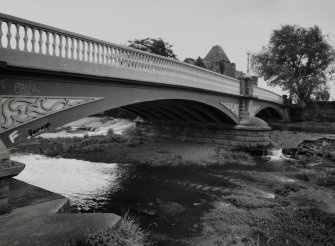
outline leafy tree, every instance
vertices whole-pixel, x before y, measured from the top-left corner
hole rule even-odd
[[[177,59],[177,57],[174,53],[172,49],[170,49],[174,46],[170,44],[169,43],[164,41],[160,38],[156,39],[150,38],[147,38],[143,39],[137,39],[129,41],[127,42],[129,43],[128,47],[129,47],[149,52],[159,55],[175,59]]]
[[[285,91],[289,91],[289,98],[297,102],[303,107],[311,100],[324,100],[329,98],[329,88],[327,83],[332,77],[334,70],[335,53],[334,49],[327,41],[327,37],[324,36],[318,26],[307,28],[300,27],[296,25],[284,25],[278,30],[274,30],[271,36],[268,46],[264,47],[258,54],[254,54],[251,59],[254,72],[259,76],[264,78],[270,86],[279,86]]]

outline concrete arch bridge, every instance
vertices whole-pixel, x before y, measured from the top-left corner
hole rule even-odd
[[[269,132],[270,128],[264,120],[285,119],[285,107],[282,97],[272,92],[253,85],[251,80],[247,77],[236,79],[175,60],[88,37],[0,13],[0,156],[3,163],[10,158],[7,149],[47,128],[54,128],[83,117],[114,108],[121,108],[142,117],[144,121],[137,126],[148,134],[168,137],[177,134],[180,138],[199,141],[206,141],[244,147],[263,147],[269,144]],[[14,169],[5,173],[0,171],[0,177],[9,177],[18,173]]]

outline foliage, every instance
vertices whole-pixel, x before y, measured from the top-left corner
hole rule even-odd
[[[127,212],[122,218],[121,221],[114,226],[113,227],[101,228],[96,232],[87,234],[85,240],[71,241],[70,246],[112,246],[116,245],[123,246],[149,246],[153,244],[148,238],[149,237],[149,233],[141,229],[138,222],[135,218],[130,216]]]
[[[297,192],[306,187],[302,186],[304,185],[293,183],[285,183],[283,184],[278,184],[273,186],[274,192],[278,195],[284,196],[288,196],[291,192]]]
[[[234,162],[245,165],[255,165],[255,162],[252,156],[248,153],[244,151],[230,148],[228,147],[222,146],[218,146],[214,149],[217,162],[217,164],[224,164],[228,162]]]
[[[203,215],[202,219],[204,222],[202,236],[208,238],[221,238],[219,245],[229,245],[238,238],[247,245],[267,245],[276,246],[299,245],[309,246],[320,245],[334,245],[335,241],[335,235],[333,232],[335,224],[335,215],[324,212],[318,208],[312,208],[274,207],[270,208],[265,204],[264,208],[251,209],[247,210],[235,207],[224,202],[218,202],[216,206]]]
[[[175,54],[171,48],[174,46],[160,38],[156,39],[150,38],[146,38],[144,39],[135,39],[127,42],[129,42],[128,48],[129,47],[152,53],[163,56],[175,59],[177,59],[177,55]]]
[[[254,71],[257,75],[262,77],[267,81],[270,86],[279,86],[285,91],[289,92],[289,97],[297,102],[304,107],[307,102],[314,100],[329,100],[329,88],[326,82],[333,77],[334,69],[335,53],[334,48],[330,45],[318,26],[307,28],[300,27],[296,25],[284,25],[278,30],[274,30],[271,36],[268,46],[264,47],[259,53],[252,56],[252,66]]]

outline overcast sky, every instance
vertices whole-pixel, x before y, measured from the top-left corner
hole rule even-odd
[[[196,58],[199,56],[204,57],[213,45],[221,45],[231,61],[236,63],[238,70],[246,71],[247,57],[247,51],[256,52],[268,43],[272,31],[285,24],[296,24],[306,27],[316,25],[320,26],[324,34],[328,34],[330,43],[335,46],[335,0],[163,0],[28,0],[0,0],[0,12],[31,20],[119,44],[127,44],[127,40],[150,37],[155,38],[161,37],[166,41],[174,45],[173,49],[181,61],[188,57]],[[333,88],[331,96],[335,101],[334,82],[330,82]]]

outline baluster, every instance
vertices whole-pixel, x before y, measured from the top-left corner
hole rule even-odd
[[[117,53],[115,52],[117,52],[116,48],[112,48],[112,64],[116,66],[118,66],[117,61]]]
[[[140,52],[138,55],[138,65],[139,69],[143,69],[143,63],[142,65],[143,62],[142,55]]]
[[[96,43],[96,63],[100,64],[98,63],[100,63],[100,47],[98,43]]]
[[[133,57],[133,53],[130,51],[126,52],[128,53],[128,58],[129,62],[128,66],[129,68],[133,68],[133,60],[134,62]]]
[[[91,43],[92,45],[91,53],[92,51],[91,55],[92,63],[95,63],[95,58],[96,60],[95,55],[95,45],[93,42]]]
[[[105,49],[104,45],[100,45],[100,49],[101,53],[100,51],[101,59],[100,63],[103,64],[105,63]]]
[[[91,62],[94,63],[95,61],[95,56],[94,58],[95,51],[94,53],[95,46],[93,42],[91,44],[91,52],[90,56],[91,58]]]
[[[127,52],[124,50],[122,50],[122,62],[124,67],[128,66],[127,65]]]
[[[1,47],[4,48],[4,45],[2,45],[2,39],[4,32],[3,34],[2,23],[6,23],[1,20],[0,21],[0,49]]]
[[[20,39],[20,35],[19,30],[20,26],[19,24],[15,24],[16,31],[15,40],[16,41],[15,48],[16,50],[20,50],[19,43]]]
[[[95,43],[92,43],[92,49],[93,47],[92,52],[92,62],[95,63],[97,62],[97,58],[96,51],[97,48]]]
[[[124,67],[128,66],[127,65],[127,54],[125,50],[122,50],[122,62]]]
[[[31,39],[32,45],[32,53],[36,53],[36,46],[35,48],[36,42],[36,29],[34,28],[32,28],[32,41]]]
[[[65,37],[65,58],[69,58],[69,54],[68,50],[69,48],[68,37],[67,36],[63,36]]]
[[[111,52],[111,48],[108,46],[106,46],[106,63],[107,65],[110,64]]]
[[[149,59],[147,55],[145,55],[144,63],[145,67],[145,70],[149,70]]]
[[[28,27],[26,26],[24,26],[24,35],[23,40],[24,44],[23,51],[28,52]]]
[[[76,53],[77,59],[78,60],[82,60],[80,59],[81,49],[81,45],[82,41],[80,39],[76,39],[77,45]]]
[[[111,53],[112,56],[112,65],[117,66],[116,55],[116,49],[112,47],[111,50],[112,55]]]
[[[97,58],[98,60],[97,53],[97,44],[96,43],[92,43],[93,45],[93,51],[92,49],[93,55],[93,63],[97,63]]]
[[[58,44],[59,50],[59,56],[62,57],[63,57],[63,36],[59,34],[59,46]]]
[[[69,48],[70,48],[70,51],[71,59],[75,60],[74,59],[74,39],[75,38],[71,37],[68,39],[71,40],[71,44]]]
[[[90,58],[91,54],[91,43],[89,42],[87,42],[87,61],[90,62],[91,62],[91,58],[90,60],[91,56]]]
[[[134,63],[134,59],[133,54],[132,52],[128,51],[128,55],[129,63],[128,67],[133,68]]]
[[[53,56],[57,56],[57,51],[56,53],[57,46],[56,41],[57,35],[54,33],[52,33],[53,38],[52,47],[52,52]]]
[[[123,62],[124,57],[123,54],[124,56],[123,50],[119,49],[119,56],[120,66],[124,66],[124,60]]]
[[[139,53],[134,53],[134,67],[135,69],[139,69]]]
[[[12,36],[11,29],[11,24],[13,23],[9,22],[8,23],[8,30],[6,36],[7,36],[8,42],[7,48],[11,48],[9,49],[13,48],[11,46],[11,40]]]
[[[106,64],[110,64],[110,54],[111,48],[108,46],[106,46]]]
[[[104,64],[106,63],[106,53],[105,46],[103,45],[101,45],[101,61],[102,59],[101,63]]]
[[[100,61],[100,47],[98,43],[94,44],[96,45],[96,63],[98,63],[99,65]]]
[[[119,65],[122,66],[123,66],[123,51],[120,49],[118,49],[118,53]]]
[[[116,54],[117,64],[118,66],[122,66],[121,59],[121,53],[120,49],[116,49]]]
[[[134,70],[136,67],[136,54],[135,53],[131,51],[131,66]]]
[[[81,49],[82,55],[82,61],[85,61],[85,57],[86,51],[85,53],[86,45],[86,41],[84,40],[82,40],[82,51]]]
[[[129,51],[125,51],[125,57],[126,63],[126,67],[130,67],[131,65],[130,55]]]
[[[42,50],[43,40],[43,36],[42,38],[43,31],[39,29],[37,30],[39,34],[38,46],[39,44],[39,52],[37,53],[42,54],[43,54]]]
[[[97,60],[98,64],[102,64],[102,58],[101,54],[102,52],[101,45],[97,43]]]
[[[4,23],[1,19],[0,22],[0,49],[1,47],[5,48],[4,47],[2,44],[3,31],[2,28],[2,23]]]
[[[50,43],[51,45],[50,40],[50,33],[46,31],[45,34],[46,32],[46,55],[52,55],[54,54],[51,54],[50,49]]]
[[[130,52],[129,51],[125,51],[126,53],[127,67],[130,68],[131,66],[131,59]]]
[[[116,56],[117,60],[117,64],[118,66],[122,66],[121,55],[121,50],[119,49],[115,50],[117,51],[117,58]]]

